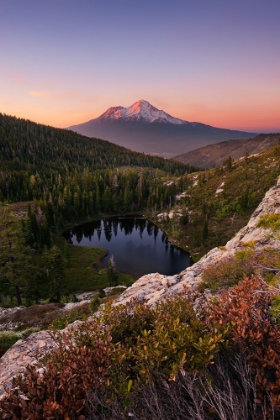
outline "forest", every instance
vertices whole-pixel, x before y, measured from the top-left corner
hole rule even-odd
[[[160,208],[173,202],[175,196],[178,191],[173,183],[170,187],[159,182],[163,176],[178,176],[195,171],[197,168],[161,158],[149,156],[131,151],[102,140],[86,138],[70,131],[57,129],[0,114],[0,161],[1,165],[0,178],[0,200],[5,203],[30,201],[36,202],[38,206],[44,208],[44,216],[49,226],[63,224],[75,221],[80,217],[92,216],[99,212],[110,213],[136,211],[156,206]]]
[[[68,259],[65,255],[65,245],[61,246],[57,233],[65,227],[93,218],[116,214],[135,213],[161,210],[174,204],[176,195],[181,192],[185,185],[167,181],[198,170],[193,166],[133,152],[100,139],[90,139],[67,130],[61,130],[0,114],[0,199],[2,203],[1,214],[1,270],[0,295],[13,294],[14,286],[18,305],[22,303],[20,288],[29,302],[37,302],[40,296],[48,297],[58,302],[67,289],[57,284],[55,293],[51,284],[51,276],[47,279],[45,275],[46,271],[56,273],[63,260]],[[41,285],[50,282],[50,287],[46,291]],[[56,280],[64,276],[56,274]],[[52,247],[59,245],[58,249]]]
[[[166,232],[169,240],[190,252],[195,261],[213,247],[224,245],[248,220],[252,211],[259,203],[267,189],[274,183],[280,168],[278,145],[256,156],[249,156],[234,163],[229,156],[221,166],[205,170],[174,161],[133,152],[103,140],[85,137],[70,131],[55,128],[0,114],[0,179],[1,225],[0,238],[2,251],[0,293],[2,297],[16,295],[17,304],[21,303],[20,289],[29,303],[48,297],[54,301],[75,290],[73,277],[77,276],[81,285],[87,290],[105,286],[104,273],[93,273],[94,280],[90,281],[91,276],[86,269],[89,265],[89,256],[84,265],[69,253],[69,249],[59,236],[63,229],[90,220],[123,214],[143,214]],[[60,278],[66,277],[66,281],[58,282],[56,293],[51,285],[51,276],[46,279],[46,272],[51,273],[52,258],[48,253],[56,255],[55,267],[63,262],[65,269]],[[92,263],[99,266],[101,256],[105,253],[92,251]],[[123,278],[123,284],[131,284],[132,279]],[[76,290],[80,289],[76,282]]]

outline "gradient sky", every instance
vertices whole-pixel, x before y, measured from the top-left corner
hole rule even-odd
[[[114,0],[0,0],[0,42],[1,54],[0,77],[0,112],[59,127],[67,127],[97,117],[111,106],[128,106],[140,99],[144,100],[176,117],[191,121],[197,121],[219,127],[224,127],[259,132],[280,131],[280,0],[274,0]]]

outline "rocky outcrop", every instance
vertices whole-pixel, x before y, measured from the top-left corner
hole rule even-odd
[[[60,337],[67,337],[68,332],[76,328],[84,322],[81,321],[75,321],[63,330],[57,333],[47,330],[34,333],[29,336],[25,339],[21,339],[14,344],[0,359],[0,398],[5,392],[5,390],[10,388],[14,377],[24,372],[25,368],[28,364],[38,364],[38,369],[43,368],[43,361],[45,356],[52,352],[58,347],[58,343],[61,342]]]
[[[5,388],[10,388],[13,378],[23,372],[26,366],[30,364],[39,362],[42,357],[47,354],[55,348],[56,348],[56,341],[51,335],[49,331],[43,331],[32,334],[24,340],[22,339],[16,342],[4,355],[0,360],[0,396],[5,392]]]
[[[254,243],[256,248],[260,250],[265,247],[271,247],[280,250],[280,237],[276,238],[269,230],[258,227],[258,223],[261,216],[265,214],[280,213],[280,177],[277,185],[269,190],[246,226],[238,232],[234,238],[227,243],[225,247],[221,248],[215,248],[209,252],[196,263],[179,274],[172,276],[166,276],[156,273],[143,276],[129,288],[115,301],[115,305],[124,304],[128,302],[132,299],[149,305],[153,305],[157,302],[167,298],[172,295],[182,292],[184,288],[195,290],[197,289],[202,280],[202,275],[205,268],[233,255],[247,243]],[[18,374],[24,371],[25,366],[30,363],[36,363],[41,360],[45,355],[57,347],[57,339],[49,332],[43,331],[30,335],[26,340],[20,340],[12,347],[8,350],[0,360],[0,396],[4,391],[4,385],[11,386],[12,378]],[[76,328],[82,321],[77,321],[63,331],[67,334],[68,328]]]
[[[258,227],[258,223],[261,216],[265,214],[280,213],[280,177],[277,184],[268,191],[264,198],[251,217],[247,225],[243,228],[223,247],[213,249],[192,266],[174,276],[165,276],[158,273],[143,276],[124,292],[114,303],[116,305],[125,304],[132,299],[149,305],[153,305],[159,301],[168,298],[168,296],[182,292],[186,288],[190,290],[197,289],[202,280],[202,275],[205,268],[216,264],[233,255],[247,243],[254,243],[256,250],[260,250],[264,247],[271,247],[276,249],[280,249],[280,239],[275,238],[269,230]]]

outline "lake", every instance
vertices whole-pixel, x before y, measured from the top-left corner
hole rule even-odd
[[[75,227],[62,234],[69,242],[76,245],[100,247],[108,249],[108,254],[103,260],[104,265],[107,265],[109,258],[113,255],[116,266],[119,271],[132,275],[136,279],[148,273],[159,272],[160,274],[171,275],[176,274],[192,264],[192,261],[189,253],[169,243],[166,234],[154,224],[144,218],[138,217],[116,217],[83,224]]]

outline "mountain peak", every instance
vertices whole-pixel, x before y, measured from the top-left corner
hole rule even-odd
[[[97,119],[102,120],[114,120],[135,121],[147,123],[151,123],[158,122],[160,123],[183,124],[187,122],[176,118],[175,118],[161,110],[158,109],[152,105],[148,101],[141,99],[136,102],[127,108],[120,106],[110,108]]]

